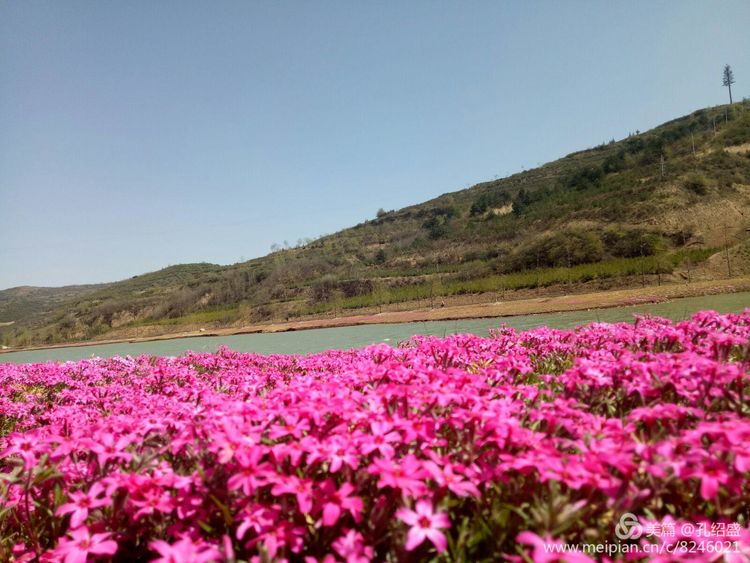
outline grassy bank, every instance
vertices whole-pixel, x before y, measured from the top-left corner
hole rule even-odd
[[[638,276],[648,276],[672,273],[679,264],[699,264],[716,252],[716,249],[692,249],[654,256],[613,259],[591,264],[582,264],[570,267],[545,268],[484,277],[476,279],[453,279],[436,277],[428,282],[412,284],[394,288],[378,288],[367,294],[304,306],[295,311],[295,316],[315,315],[335,310],[349,310],[386,305],[395,303],[432,301],[436,298],[468,294],[499,293],[523,289],[532,289],[597,280]]]

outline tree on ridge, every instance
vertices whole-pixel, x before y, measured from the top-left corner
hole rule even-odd
[[[726,64],[723,71],[723,86],[728,87],[730,101],[730,105],[733,103],[732,98],[731,85],[735,83],[733,72],[730,65]]]

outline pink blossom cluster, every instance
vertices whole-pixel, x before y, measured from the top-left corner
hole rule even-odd
[[[638,318],[634,324],[597,324],[565,331],[543,328],[521,333],[502,327],[486,338],[463,334],[445,338],[415,337],[395,348],[384,345],[303,356],[240,354],[225,348],[214,354],[187,354],[178,358],[138,357],[22,365],[0,364],[0,560],[29,561],[278,561],[461,560],[591,560],[596,555],[551,553],[549,545],[601,542],[673,542],[686,538],[616,537],[618,520],[625,512],[638,515],[644,527],[686,521],[738,529],[733,552],[684,554],[684,559],[750,561],[750,374],[750,312],[733,315],[704,312],[677,324],[659,318]],[[676,560],[681,555],[644,556],[651,560]]]

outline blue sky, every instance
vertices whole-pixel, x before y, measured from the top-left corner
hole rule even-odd
[[[226,264],[268,253],[270,245],[335,231],[374,216],[378,208],[398,208],[517,171],[726,100],[721,83],[721,66],[731,64],[736,75],[735,99],[750,95],[750,1],[551,2],[329,1],[312,2],[32,1],[12,0],[0,3],[0,288],[24,284],[49,285],[111,281],[178,263],[205,261]]]

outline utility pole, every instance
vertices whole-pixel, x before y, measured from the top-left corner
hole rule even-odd
[[[661,178],[663,178],[665,173],[665,161],[664,154],[662,153],[660,158],[660,162]]]
[[[644,288],[646,284],[645,275],[645,266],[644,262],[645,260],[644,255],[643,242],[642,241],[639,248],[640,250],[640,254],[641,258],[640,262],[641,278],[642,285]]]
[[[689,284],[691,281],[691,261],[690,257],[689,250],[686,250],[687,274],[687,283]],[[682,248],[685,249],[687,248],[685,233],[684,228],[681,233],[682,237]]]
[[[723,232],[724,242],[725,257],[727,262],[728,274],[730,278],[732,277],[731,264],[729,253],[729,249],[727,240],[726,225],[725,223]]]
[[[694,159],[696,156],[695,148],[694,137],[693,132],[691,130],[691,138],[692,148],[692,152]]]
[[[536,253],[536,271],[537,287],[538,287],[540,283],[539,270],[540,264],[539,253],[539,249],[537,246]]]

